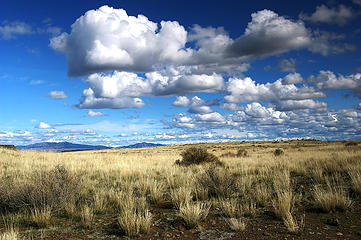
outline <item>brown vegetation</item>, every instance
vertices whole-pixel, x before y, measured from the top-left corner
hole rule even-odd
[[[0,215],[0,239],[124,239],[128,237],[136,237],[142,239],[262,239],[315,239],[335,238],[341,234],[347,239],[359,239],[361,223],[357,220],[361,218],[361,148],[359,144],[347,145],[343,142],[297,141],[279,142],[235,143],[180,145],[138,149],[122,149],[60,153],[25,151],[15,151],[0,148]],[[278,149],[286,154],[275,154]],[[182,160],[174,164],[181,155]]]

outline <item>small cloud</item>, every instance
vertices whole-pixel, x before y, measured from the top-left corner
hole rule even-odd
[[[336,24],[340,26],[343,26],[351,20],[355,15],[352,10],[352,8],[347,7],[341,4],[336,8],[328,8],[328,7],[324,5],[318,6],[317,5],[316,10],[310,17],[306,14],[301,13],[299,17],[301,18],[299,19],[310,21],[314,23],[321,23]]]
[[[93,117],[105,116],[105,114],[101,112],[97,112],[90,110],[88,110],[88,116]]]
[[[1,25],[0,26],[0,35],[2,35],[2,38],[6,40],[12,39],[15,38],[16,35],[21,35],[32,34],[33,32],[31,26],[24,22],[16,21],[14,22],[5,22]]]
[[[35,127],[35,128],[42,129],[49,129],[52,127],[50,125],[43,122],[41,122],[36,126]]]
[[[176,100],[174,101],[172,105],[174,106],[181,107],[185,107],[189,105],[190,104],[190,100],[185,96],[177,96]]]
[[[63,99],[67,98],[67,95],[62,91],[52,91],[48,93],[47,96],[53,99]]]
[[[296,60],[292,58],[288,59],[285,59],[280,62],[278,67],[280,71],[285,72],[295,72],[296,70]]]
[[[46,82],[42,80],[32,80],[28,83],[31,85],[38,85],[43,84]]]
[[[42,22],[45,24],[50,24],[52,21],[52,19],[48,17],[49,18],[44,19]]]
[[[361,6],[361,0],[352,0],[353,3]]]

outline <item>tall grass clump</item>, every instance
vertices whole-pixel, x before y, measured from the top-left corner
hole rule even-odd
[[[228,224],[231,230],[238,232],[243,232],[246,228],[246,223],[244,219],[240,218],[228,218],[230,219],[226,219],[226,221]]]
[[[50,225],[51,215],[51,209],[50,207],[46,207],[41,209],[36,208],[31,211],[30,216],[30,221],[31,225],[36,227],[39,228],[44,228]]]
[[[190,202],[192,199],[192,190],[190,186],[185,186],[174,189],[171,189],[170,195],[173,203],[176,208],[179,209],[181,205],[183,205]]]
[[[352,185],[352,189],[359,195],[361,196],[361,172],[359,171],[350,171],[349,173],[351,180]]]
[[[182,204],[180,207],[179,212],[179,216],[184,220],[186,227],[190,229],[195,227],[198,226],[198,222],[201,220],[205,220],[208,215],[210,207],[210,206],[204,203],[200,203],[200,202],[195,203],[187,202],[189,203]]]
[[[20,240],[21,238],[20,239],[18,232],[13,228],[11,228],[2,233],[0,233],[0,240]]]
[[[326,187],[324,187],[320,185],[316,185],[314,188],[313,197],[314,195],[314,203],[316,208],[324,212],[338,211],[343,212],[345,211],[351,206],[352,202],[344,188],[343,188],[335,183],[337,182],[332,182],[326,179]]]
[[[222,166],[225,165],[220,161],[218,157],[213,154],[207,152],[207,150],[203,148],[191,147],[181,153],[182,159],[181,161],[177,160],[176,163],[178,165],[184,166],[197,165],[206,163],[210,163]]]
[[[150,212],[149,212],[145,198],[137,198],[128,193],[125,193],[120,196],[121,201],[119,202],[120,206],[120,211],[117,218],[119,226],[122,232],[127,236],[131,237],[135,237],[142,233],[149,233],[152,222],[152,217]]]

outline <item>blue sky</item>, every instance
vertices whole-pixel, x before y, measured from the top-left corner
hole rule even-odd
[[[361,138],[361,56],[360,52],[361,32],[361,0],[329,1],[255,1],[244,3],[237,1],[122,1],[40,1],[3,1],[0,12],[0,144],[24,145],[45,141],[67,141],[79,143],[118,146],[144,141],[168,144],[198,142],[246,141],[303,138],[328,140]]]

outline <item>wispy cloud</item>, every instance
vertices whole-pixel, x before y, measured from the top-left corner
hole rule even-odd
[[[48,93],[47,96],[53,99],[59,100],[57,99],[63,99],[67,98],[67,95],[63,92],[65,91],[52,91]]]

